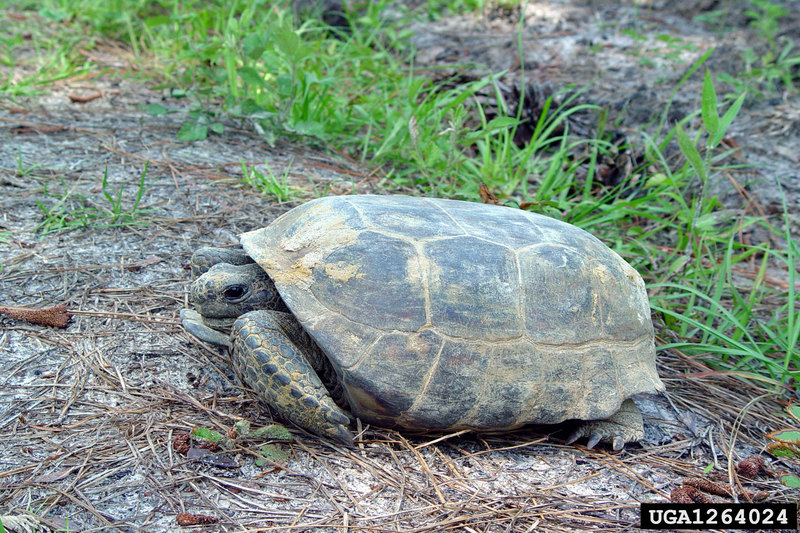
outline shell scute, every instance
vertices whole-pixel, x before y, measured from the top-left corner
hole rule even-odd
[[[480,402],[482,395],[482,387],[489,362],[490,345],[482,343],[469,343],[462,341],[446,340],[437,359],[429,380],[409,411],[401,414],[402,425],[406,427],[440,429],[471,427],[467,414]]]
[[[338,264],[340,269],[350,267],[353,274],[345,278],[330,275],[330,271],[324,267],[313,269],[310,291],[323,307],[335,310],[350,321],[361,323],[380,330],[391,330],[416,331],[426,324],[426,315],[424,289],[421,277],[415,275],[413,265],[417,260],[417,253],[413,245],[405,241],[366,229],[360,233],[354,241],[333,251],[324,258],[323,265]]]
[[[515,254],[507,247],[484,241],[478,241],[473,237],[464,236],[431,241],[424,244],[422,251],[428,270],[426,274],[428,285],[430,305],[430,323],[447,335],[464,339],[482,339],[486,341],[517,337],[522,334],[523,329],[520,300],[519,274]]]
[[[357,390],[359,395],[367,395],[372,398],[369,403],[370,411],[364,414],[369,418],[395,418],[398,414],[407,412],[420,397],[429,378],[431,366],[425,362],[436,360],[443,343],[441,336],[429,329],[413,334],[396,332],[383,335],[356,364],[346,370],[344,380],[347,391]]]

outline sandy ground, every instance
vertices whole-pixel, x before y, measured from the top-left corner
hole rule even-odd
[[[534,427],[499,436],[465,434],[419,437],[366,427],[356,448],[346,449],[290,427],[294,440],[277,442],[240,437],[216,455],[182,456],[173,440],[199,426],[226,434],[239,419],[260,426],[272,423],[271,414],[237,386],[223,351],[198,344],[180,329],[176,315],[186,303],[188,257],[197,246],[234,243],[237,234],[266,224],[293,205],[277,203],[237,184],[243,163],[264,165],[277,176],[287,175],[300,200],[323,193],[380,192],[378,178],[356,164],[296,145],[266,146],[246,123],[225,122],[225,134],[190,144],[175,140],[181,115],[148,116],[139,105],[157,102],[177,110],[183,103],[129,81],[101,76],[90,80],[64,80],[40,98],[0,105],[0,304],[41,308],[63,303],[75,315],[65,330],[0,317],[0,516],[35,517],[41,530],[94,531],[180,531],[180,513],[210,516],[219,522],[198,526],[201,531],[636,531],[640,501],[667,501],[672,490],[695,477],[768,501],[787,501],[791,495],[775,480],[774,472],[792,468],[765,455],[769,471],[752,480],[737,477],[735,465],[749,455],[763,453],[765,431],[781,428],[780,403],[757,386],[710,372],[702,364],[669,351],[659,354],[659,371],[667,385],[668,395],[640,402],[647,416],[646,441],[620,453],[563,445],[564,427]],[[524,61],[531,86],[560,88],[569,83],[594,82],[585,99],[626,110],[621,129],[630,134],[661,107],[684,72],[710,45],[732,52],[711,62],[712,69],[735,69],[735,51],[747,44],[746,23],[720,36],[693,22],[691,6],[666,3],[647,14],[601,1],[579,6],[561,2],[534,3],[525,14]],[[797,153],[800,107],[797,96],[777,96],[746,107],[730,134],[753,167],[732,177],[748,189],[752,202],[744,202],[727,177],[718,186],[728,209],[780,214],[780,197],[773,179],[779,178],[791,213],[800,205]],[[443,65],[473,61],[517,73],[515,13],[495,13],[485,19],[455,18],[416,28],[424,60]],[[696,46],[667,59],[654,38],[641,44],[622,31],[633,27],[642,35],[670,34]],[[699,76],[676,96],[672,111],[678,117],[699,107]],[[88,217],[89,225],[57,233],[44,233],[44,208],[71,221]],[[102,91],[103,97],[84,104],[72,103],[66,95]],[[145,188],[132,221],[123,216],[133,205],[146,163]],[[107,213],[120,190],[122,213],[116,222]],[[664,63],[641,67],[642,55]],[[279,451],[260,448],[266,441]]]

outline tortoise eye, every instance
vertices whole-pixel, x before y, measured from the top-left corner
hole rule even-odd
[[[225,289],[223,293],[224,297],[229,300],[237,300],[241,298],[246,292],[246,287],[242,285],[234,285]]]

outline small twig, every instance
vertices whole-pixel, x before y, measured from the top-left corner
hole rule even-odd
[[[441,504],[445,505],[449,503],[447,499],[445,498],[438,485],[434,476],[422,454],[404,438],[401,435],[400,437],[405,446],[413,452],[424,472],[425,472],[431,483]]]

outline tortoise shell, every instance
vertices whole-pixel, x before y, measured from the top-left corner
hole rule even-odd
[[[241,235],[244,250],[270,275],[289,309],[332,362],[355,415],[370,423],[414,429],[509,429],[529,423],[551,424],[568,419],[602,420],[617,411],[624,400],[636,394],[664,390],[655,368],[654,334],[643,279],[632,267],[595,237],[571,224],[517,209],[451,200],[413,197],[360,195],[321,198],[292,209],[267,227]]]

